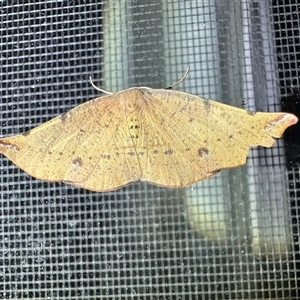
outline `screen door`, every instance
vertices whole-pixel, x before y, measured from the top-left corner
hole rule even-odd
[[[299,167],[300,148],[299,127],[295,125],[269,149],[259,147],[251,149],[245,166],[223,171],[211,178],[184,188],[176,189],[165,188],[142,182],[133,183],[111,192],[94,192],[59,182],[48,182],[35,179],[18,168],[4,156],[0,156],[0,299],[156,299],[299,299],[298,288],[300,263],[299,248],[299,212],[300,182]],[[174,89],[225,103],[251,111],[287,111],[299,116],[299,81],[300,75],[299,4],[296,0],[280,1],[252,0],[152,1],[148,0],[66,1],[12,1],[0,1],[1,117],[1,137],[23,133],[78,105],[104,94],[91,87],[89,76],[98,87],[113,93],[133,86],[147,86],[153,88],[166,88],[180,79],[189,66],[190,70],[186,79]]]

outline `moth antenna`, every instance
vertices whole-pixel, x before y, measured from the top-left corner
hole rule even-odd
[[[190,67],[188,66],[185,73],[181,79],[166,89],[171,89],[182,82],[187,77]]]
[[[89,78],[91,84],[95,89],[104,93],[108,95],[112,95],[113,93],[106,91],[96,86],[93,82],[91,76]]]

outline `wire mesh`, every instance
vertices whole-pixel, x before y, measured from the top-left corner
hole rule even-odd
[[[211,179],[187,188],[172,190],[145,183],[135,183],[113,192],[97,193],[59,183],[42,182],[27,175],[1,155],[0,162],[1,177],[0,226],[0,299],[247,299],[298,299],[299,258],[299,173],[297,167],[298,147],[293,132],[285,141],[278,141],[273,149],[254,149],[249,157],[247,166],[224,172]],[[81,103],[100,95],[89,85],[89,75],[102,88],[113,92],[133,86],[166,87],[179,79],[188,65],[191,69],[189,76],[177,89],[252,110],[281,111],[280,97],[294,96],[287,102],[294,104],[299,92],[299,4],[295,1],[239,1],[121,1],[54,1],[4,1],[0,2],[1,14],[1,137],[24,132]],[[286,173],[285,154],[290,167]]]

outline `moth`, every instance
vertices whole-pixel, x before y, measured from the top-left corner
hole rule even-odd
[[[232,168],[245,164],[249,151],[249,147],[259,146],[272,147],[276,138],[281,137],[285,129],[297,122],[297,117],[288,113],[250,113],[245,110],[182,92],[166,89],[153,89],[146,87],[133,87],[113,94],[111,93],[84,103],[57,117],[25,133],[0,139],[0,151],[16,165],[29,174],[38,179],[50,181],[61,181],[93,191],[111,191],[136,181],[145,181],[169,188],[180,188],[210,177],[224,169]],[[185,78],[186,74],[182,79],[171,87],[173,87]]]

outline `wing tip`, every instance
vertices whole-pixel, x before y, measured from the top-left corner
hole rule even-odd
[[[283,118],[286,118],[288,120],[288,124],[287,128],[288,127],[297,123],[298,122],[298,118],[294,115],[289,113],[285,113]]]
[[[271,136],[276,138],[280,138],[286,129],[291,126],[297,123],[298,122],[298,118],[294,115],[289,113],[280,113],[277,117],[268,122],[266,128],[266,132]]]
[[[7,142],[7,138],[2,138],[4,139],[0,139],[0,153],[7,154],[7,153],[12,151],[16,152],[20,150],[17,144],[16,143],[12,143],[8,141]]]

